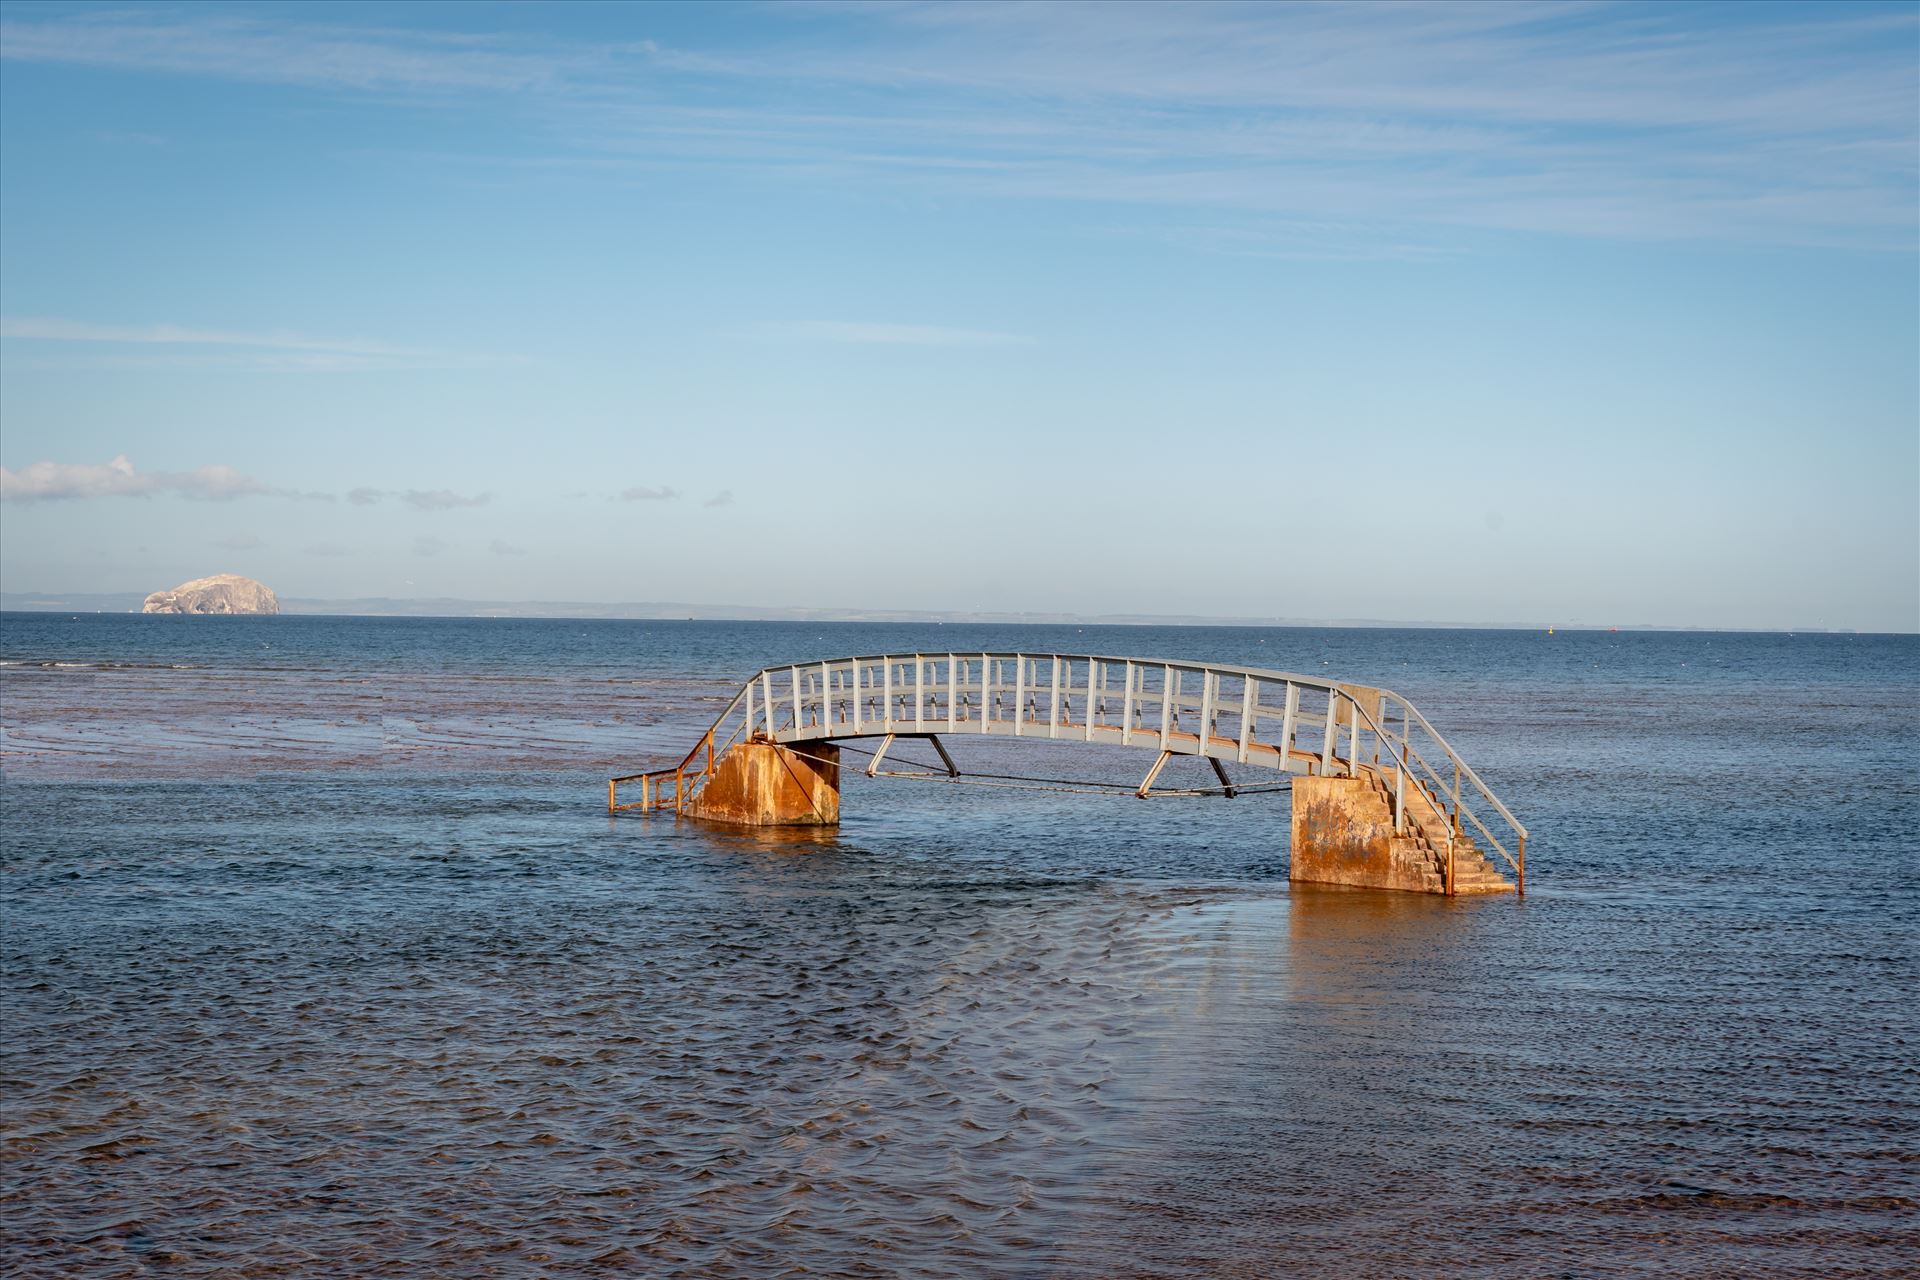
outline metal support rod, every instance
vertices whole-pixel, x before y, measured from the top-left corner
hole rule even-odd
[[[1137,798],[1146,798],[1155,780],[1173,753],[1168,750],[1162,750],[1137,790],[1136,794]]]
[[[870,778],[875,776],[882,759],[894,741],[895,737],[894,733],[888,733],[881,742],[877,750],[873,753],[865,774]]]
[[[928,735],[928,739],[931,743],[948,771],[949,777],[957,777],[960,772],[937,735]]]
[[[1237,789],[1231,781],[1221,761],[1209,755],[1207,758],[1222,785],[1226,798],[1235,798],[1237,794]]]

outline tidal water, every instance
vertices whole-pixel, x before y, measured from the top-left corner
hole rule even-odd
[[[27,1276],[1878,1276],[1920,1272],[1920,638],[1878,636],[4,615],[0,620],[0,1274]],[[671,762],[758,666],[842,654],[993,649],[1131,654],[1244,663],[1388,686],[1410,696],[1530,828],[1527,897],[1463,900],[1287,885],[1287,794],[1147,800],[848,776],[838,832],[748,834],[605,811],[605,778]],[[1151,754],[956,739],[961,765],[1137,781]]]

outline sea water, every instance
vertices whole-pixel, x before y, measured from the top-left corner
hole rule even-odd
[[[1920,639],[1838,635],[4,615],[0,641],[0,1271],[23,1275],[1264,1276],[1879,1275],[1920,1260],[1920,856]],[[1105,653],[1247,664],[1394,688],[1412,698],[1529,828],[1527,896],[1464,900],[1287,885],[1287,793],[1159,799],[863,777],[851,755],[837,832],[749,833],[605,811],[605,778],[671,763],[760,665],[913,650]],[[1150,753],[952,739],[966,769],[1138,782]]]

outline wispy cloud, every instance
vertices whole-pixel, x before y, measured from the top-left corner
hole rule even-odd
[[[259,549],[263,544],[257,535],[249,533],[226,535],[218,540],[215,545],[221,549],[239,551]]]
[[[483,506],[491,502],[492,494],[463,495],[447,490],[425,491],[410,488],[399,495],[402,502],[416,510],[432,512]]]
[[[299,85],[435,103],[449,95],[492,95],[549,131],[555,143],[536,159],[484,157],[481,163],[728,167],[779,183],[856,184],[913,197],[1042,200],[1152,210],[1164,218],[1270,218],[1280,253],[1298,226],[1347,227],[1346,247],[1508,229],[1612,238],[1706,238],[1910,249],[1918,98],[1911,52],[1920,21],[1911,8],[1521,4],[887,5],[793,7],[718,48],[572,42],[524,34],[315,24],[261,15],[97,9],[0,23],[0,56]],[[955,345],[904,325],[850,325],[815,340]],[[265,349],[270,359],[361,362],[402,357],[307,344]],[[1310,256],[1343,252],[1339,244],[1312,243]]]
[[[701,506],[708,508],[719,508],[731,505],[735,499],[731,490],[721,490],[704,501]]]
[[[526,554],[525,549],[508,543],[503,540],[495,539],[490,542],[488,550],[494,555],[504,557],[518,557]]]
[[[56,21],[0,21],[0,48],[9,59],[215,76],[239,80],[361,90],[482,90],[510,92],[542,87],[605,59],[580,48],[564,55],[510,48],[470,36],[413,31],[279,23],[262,18],[123,11],[95,11]]]
[[[767,326],[771,335],[802,341],[863,345],[942,347],[975,347],[1031,344],[1032,339],[1015,334],[984,330],[916,324],[813,320]]]
[[[210,465],[183,472],[139,472],[124,453],[102,465],[40,461],[15,472],[0,466],[0,501],[31,502],[106,497],[147,497],[159,494],[172,494],[201,500],[225,500],[248,496],[275,494],[295,497],[224,465]]]
[[[324,542],[307,546],[302,549],[305,554],[312,556],[330,558],[341,558],[353,554],[352,549],[342,544],[334,542]]]
[[[428,536],[419,536],[414,539],[412,545],[413,554],[417,556],[428,557],[436,555],[447,549],[448,544],[439,538]]]
[[[390,499],[395,499],[418,511],[435,512],[484,506],[492,501],[493,494],[463,495],[450,490],[391,490],[368,487],[357,487],[347,492],[347,501],[356,506],[371,506]]]
[[[316,337],[283,331],[261,332],[197,328],[170,324],[118,325],[51,317],[9,317],[0,317],[0,339],[140,350],[155,347],[170,349],[165,356],[128,354],[86,358],[88,366],[143,367],[234,367],[311,372],[470,367],[489,362],[487,358],[464,353],[406,346],[355,338]]]
[[[679,491],[670,487],[635,486],[625,489],[617,496],[617,500],[624,502],[649,501],[664,501],[676,499],[680,496]]]

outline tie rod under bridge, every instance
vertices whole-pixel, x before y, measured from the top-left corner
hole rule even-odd
[[[1208,759],[1228,796],[1263,784],[1231,781],[1228,765],[1300,779],[1294,787],[1294,878],[1449,892],[1524,890],[1526,829],[1408,699],[1392,691],[1262,668],[1130,657],[983,652],[855,656],[764,668],[744,683],[710,728],[676,766],[610,779],[608,807],[753,824],[838,822],[839,745],[850,739],[880,738],[869,776],[960,776],[939,738],[959,734],[1136,747],[1157,753],[1136,795],[1149,796],[1163,766],[1175,755]],[[879,768],[888,748],[899,738],[929,739],[945,769],[908,775]],[[635,784],[640,798],[623,802],[619,788]],[[1510,883],[1487,853],[1512,870]]]

